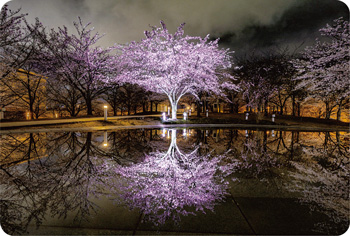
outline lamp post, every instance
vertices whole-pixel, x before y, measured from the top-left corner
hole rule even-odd
[[[208,108],[206,111],[206,117],[208,117]]]
[[[170,116],[170,105],[168,108],[168,116]]]
[[[275,134],[273,129],[271,133],[272,137],[275,137]]]
[[[189,116],[191,116],[191,109],[189,109]]]
[[[249,136],[248,131],[249,130],[245,130],[245,136],[248,137]]]
[[[104,105],[104,121],[107,121],[107,105]]]
[[[272,122],[275,122],[275,114],[272,114]]]
[[[186,122],[187,118],[187,112],[184,112],[183,114],[183,118]]]
[[[2,108],[0,112],[0,120],[3,119],[4,119],[4,112],[7,110],[4,108]]]
[[[245,114],[245,120],[248,120],[249,114],[247,111]]]
[[[164,111],[162,114],[162,120],[165,121],[167,120],[166,115],[166,113]]]

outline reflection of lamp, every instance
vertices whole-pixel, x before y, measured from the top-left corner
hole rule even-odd
[[[248,130],[245,130],[245,136],[248,137]]]
[[[104,121],[107,121],[107,105],[104,105]]]
[[[273,129],[271,132],[272,137],[275,137],[275,134]]]
[[[104,139],[103,146],[106,147],[108,146],[108,140],[107,135],[107,131],[104,131]]]

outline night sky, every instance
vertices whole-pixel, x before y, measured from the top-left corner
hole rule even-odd
[[[85,23],[90,22],[97,32],[106,34],[99,43],[103,47],[111,46],[115,43],[122,43],[141,40],[144,30],[148,30],[150,25],[159,26],[159,20],[165,21],[169,30],[173,32],[181,23],[186,22],[185,34],[196,36],[205,36],[209,33],[212,38],[220,37],[221,46],[228,47],[239,55],[245,54],[253,51],[262,51],[276,46],[282,48],[287,47],[293,50],[301,45],[300,49],[313,43],[316,37],[320,37],[318,29],[335,19],[341,17],[349,20],[349,11],[345,3],[334,0],[14,0],[9,3],[11,9],[21,8],[23,13],[29,13],[27,20],[32,21],[36,16],[49,28],[54,28],[65,25],[71,30],[73,23],[79,15]]]

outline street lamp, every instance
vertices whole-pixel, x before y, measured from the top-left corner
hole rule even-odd
[[[170,116],[170,105],[168,108],[168,116]]]
[[[107,121],[107,105],[104,105],[104,121]]]
[[[187,119],[187,112],[184,112],[183,115],[185,122]]]
[[[166,121],[167,120],[166,115],[165,111],[164,113],[163,111],[162,116],[163,121]]]
[[[206,111],[206,117],[208,117],[208,108]]]

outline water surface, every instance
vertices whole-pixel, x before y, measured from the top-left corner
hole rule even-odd
[[[9,234],[148,234],[180,232],[185,233],[262,234],[342,234],[349,226],[349,132],[309,132],[266,130],[206,129],[136,129],[111,132],[78,132],[9,134],[1,136],[1,168],[0,172],[1,186],[1,227]]]

